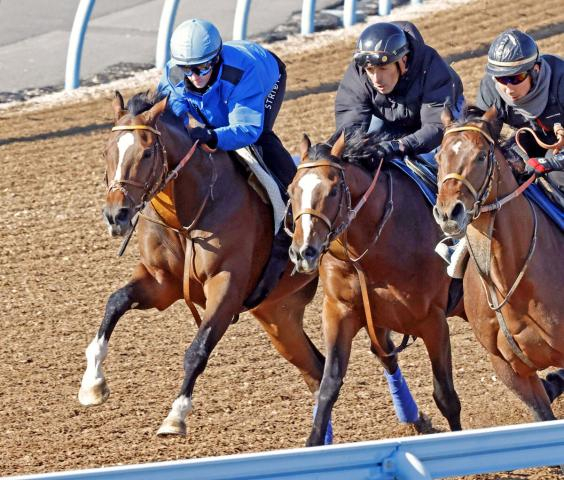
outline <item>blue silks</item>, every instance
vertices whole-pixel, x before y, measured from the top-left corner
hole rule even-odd
[[[331,445],[333,441],[333,435],[332,422],[330,417],[327,427],[327,428],[324,439],[324,445]],[[314,406],[313,415],[314,420],[317,413],[318,406],[317,401]]]
[[[413,423],[417,421],[419,417],[419,413],[418,408],[412,396],[408,386],[398,365],[397,371],[393,374],[391,374],[386,371],[384,372],[392,398],[395,411],[399,421],[403,423]]]
[[[553,203],[539,186],[535,184],[531,184],[524,192],[524,195],[529,199],[535,202],[560,229],[564,233],[564,212]]]

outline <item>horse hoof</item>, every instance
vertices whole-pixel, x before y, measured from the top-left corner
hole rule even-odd
[[[419,418],[414,422],[411,425],[413,429],[416,434],[428,434],[434,432],[431,420],[429,416],[423,413],[420,413]]]
[[[171,435],[186,436],[186,426],[185,422],[177,419],[172,419],[166,418],[163,422],[157,433],[157,436],[167,436]]]
[[[110,394],[110,390],[104,379],[96,384],[86,387],[81,386],[79,390],[78,397],[80,403],[84,406],[94,406],[99,405],[105,402],[108,398]]]

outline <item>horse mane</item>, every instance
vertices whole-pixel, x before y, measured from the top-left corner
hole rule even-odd
[[[148,110],[161,100],[166,96],[161,92],[154,92],[147,91],[138,93],[131,97],[127,103],[126,108],[130,114],[134,116],[144,112]]]
[[[490,136],[499,146],[499,133],[496,127],[488,122],[482,118],[484,111],[474,105],[467,105],[463,112],[462,116],[459,120],[454,122],[452,126],[458,127],[460,126],[464,126],[470,123],[479,123],[484,129]]]

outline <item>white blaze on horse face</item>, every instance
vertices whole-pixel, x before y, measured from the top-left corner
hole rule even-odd
[[[454,144],[452,148],[455,154],[458,155],[460,148],[462,144],[462,141],[459,140]]]
[[[298,185],[302,189],[301,202],[301,207],[300,211],[303,211],[307,209],[312,209],[312,205],[313,195],[316,187],[321,184],[321,180],[318,175],[313,172],[309,172],[299,180]],[[305,214],[300,217],[302,223],[303,237],[304,244],[306,243],[311,233],[312,223],[311,214]]]
[[[125,155],[127,151],[135,142],[133,133],[129,132],[125,132],[119,139],[117,143],[118,147],[118,163],[115,174],[114,179],[117,182],[121,180],[122,171],[122,166]]]

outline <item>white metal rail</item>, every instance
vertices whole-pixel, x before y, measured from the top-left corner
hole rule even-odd
[[[275,478],[279,480],[308,480],[320,478],[327,480],[424,480],[474,474],[564,464],[564,419],[550,422],[517,425],[369,442],[238,455],[107,468],[14,477],[10,480],[85,480],[89,479],[114,480],[175,480],[194,479],[217,480],[254,480]]]
[[[89,20],[96,0],[80,0],[75,16],[69,39],[69,45],[67,54],[65,78],[65,89],[76,89],[80,83],[80,66],[84,41]],[[163,68],[169,58],[170,50],[169,44],[178,8],[179,0],[164,0],[159,26],[156,50],[155,65],[159,68]],[[248,21],[251,4],[251,0],[237,0],[232,37],[237,40],[246,38]],[[301,34],[310,34],[314,32],[315,0],[303,0],[302,7]],[[343,13],[343,27],[349,27],[356,23],[356,0],[344,0]],[[388,15],[392,7],[392,0],[379,0],[378,15]],[[411,4],[419,4],[423,0],[411,0]]]

